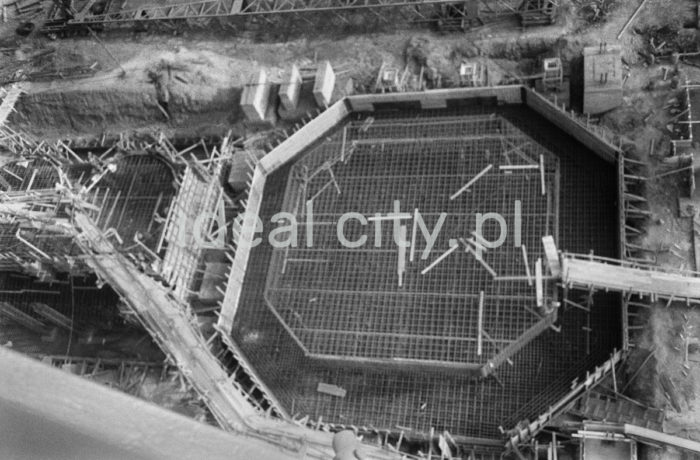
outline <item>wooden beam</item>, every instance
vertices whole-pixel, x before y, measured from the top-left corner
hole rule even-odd
[[[482,355],[483,347],[483,318],[484,296],[484,291],[480,291],[479,300],[477,329],[478,327],[477,344],[477,355],[480,356]]]
[[[474,238],[469,238],[465,241],[467,241],[474,246],[474,248],[485,253],[487,252],[487,248],[486,248],[485,244],[489,243],[475,231],[472,231],[471,234],[472,234]]]
[[[403,287],[403,276],[405,272],[407,246],[404,244],[398,244],[398,262],[397,266],[398,282],[399,287]],[[407,230],[405,225],[399,226],[398,239],[401,243],[405,242],[406,238],[406,234]]]
[[[342,142],[341,147],[341,162],[345,163],[345,153],[347,137],[347,125],[346,125],[343,130]]]
[[[494,164],[490,164],[486,167],[460,189],[451,196],[450,195],[450,200],[453,200],[463,193],[472,185],[478,180],[492,169],[493,165]]]
[[[538,258],[536,262],[535,268],[536,288],[536,294],[537,306],[541,308],[544,306],[544,297],[542,265],[542,259]]]
[[[328,170],[329,174],[334,185],[339,195],[342,193],[340,188],[338,184],[334,174],[330,166],[329,165]]]
[[[521,246],[523,260],[524,262],[527,277],[528,285],[531,286],[533,285],[531,270],[530,270],[527,252],[525,244]]]
[[[648,0],[642,0],[638,7],[636,9],[631,16],[624,25],[618,34],[616,38],[619,40],[629,27],[635,20]]]
[[[546,194],[545,170],[544,161],[544,156],[540,154],[539,160],[540,164],[539,165],[540,170],[541,188],[541,194],[544,195]]]
[[[47,329],[45,325],[40,321],[7,302],[0,302],[0,317],[5,317],[10,319],[30,330],[37,333],[41,334],[45,333]]]
[[[638,426],[629,424],[624,424],[624,433],[638,439],[643,442],[648,443],[652,440],[654,445],[659,444],[671,446],[697,453],[700,453],[700,442],[695,441],[664,433]]]
[[[523,170],[538,169],[541,167],[538,165],[500,165],[498,170],[507,170],[505,171],[514,170]]]
[[[319,382],[317,386],[317,392],[322,393],[341,398],[345,398],[347,391],[343,388],[336,385],[329,384],[321,382]]]
[[[327,259],[323,259],[303,258],[286,258],[287,262],[308,263],[328,263],[331,262]]]
[[[671,175],[688,170],[692,170],[693,169],[693,165],[689,165],[691,166],[688,166],[677,169],[659,174],[658,174],[653,177],[658,178],[659,178]]]
[[[489,272],[494,279],[495,279],[499,276],[498,275],[492,267],[487,263],[483,260],[483,257],[479,257],[475,251],[469,245],[466,249],[466,252],[470,252],[482,266],[485,269]]]
[[[459,245],[455,243],[455,244],[451,245],[450,248],[441,255],[427,267],[423,270],[421,271],[421,275],[425,275],[426,274],[431,270],[438,264],[447,257],[459,247]]]
[[[564,299],[564,303],[565,303],[572,306],[576,308],[578,308],[588,313],[589,311],[590,313],[590,308],[589,308],[578,303],[572,301],[568,299]]]
[[[553,236],[549,235],[542,237],[542,241],[545,253],[546,258],[550,271],[553,276],[559,276],[561,273],[561,266],[558,253],[557,248],[555,244]]]
[[[321,187],[308,201],[307,199],[307,204],[312,202],[324,191],[333,183],[333,180],[329,180],[326,184]]]
[[[409,213],[393,213],[395,214],[381,215],[377,215],[367,218],[368,221],[376,221],[397,220],[402,220],[409,219],[413,217],[413,215]]]
[[[649,353],[642,363],[639,366],[633,375],[628,380],[624,387],[622,388],[621,393],[625,393],[624,392],[639,374],[644,367],[654,354],[656,350],[656,345],[653,345]]]
[[[412,231],[412,235],[409,261],[412,262],[414,261],[415,252],[416,244],[416,236],[418,228],[417,229],[418,213],[418,207],[414,211]]]

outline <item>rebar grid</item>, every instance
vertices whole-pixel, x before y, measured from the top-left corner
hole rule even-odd
[[[510,428],[522,419],[533,419],[569,391],[572,380],[606,359],[613,348],[619,345],[619,297],[611,294],[596,293],[591,311],[590,355],[586,355],[587,334],[581,327],[587,324],[586,312],[564,306],[559,316],[560,333],[549,330],[531,342],[512,358],[513,365],[504,365],[496,371],[497,378],[475,379],[464,374],[418,371],[414,369],[325,367],[307,357],[265,303],[263,294],[273,251],[269,245],[262,244],[253,250],[247,269],[239,309],[234,322],[233,337],[271,390],[290,413],[339,425],[358,427],[362,430],[381,429],[401,431],[404,427],[427,433],[431,427],[449,430],[453,435],[501,438],[499,427]],[[534,144],[556,153],[560,160],[561,175],[559,213],[559,248],[585,253],[592,249],[596,254],[614,257],[618,254],[615,240],[616,229],[615,170],[583,146],[535,113],[523,106],[471,106],[446,110],[386,112],[372,113],[376,121],[393,120],[397,117],[439,121],[456,117],[498,114],[526,134]],[[260,216],[264,223],[282,208],[290,165],[268,178]],[[344,399],[316,392],[319,381],[337,385],[348,391]],[[368,116],[358,115],[354,122],[364,125]],[[342,142],[342,127],[331,138]],[[381,212],[392,210],[388,202]],[[534,249],[541,245],[525,241]]]
[[[94,189],[93,203],[102,208],[96,221],[98,227],[104,230],[114,228],[123,240],[125,248],[134,244],[134,235],[140,232],[142,241],[151,249],[155,249],[162,229],[155,221],[157,215],[164,219],[171,201],[175,194],[175,179],[171,168],[162,160],[157,157],[148,155],[129,155],[118,161],[116,171],[105,176]]]
[[[523,242],[529,249],[530,273],[534,272],[534,261],[543,256],[540,236],[555,233],[558,158],[529,141],[526,135],[495,114],[487,116],[453,117],[447,119],[415,118],[352,122],[300,159],[291,170],[282,210],[293,213],[302,221],[309,202],[313,205],[313,219],[305,223],[314,229],[312,247],[308,247],[304,231],[297,247],[274,250],[266,291],[267,302],[309,354],[373,363],[378,359],[411,360],[427,363],[483,363],[513,341],[540,319],[533,286],[528,286],[522,250],[514,245],[515,201],[520,200]],[[367,216],[390,213],[395,199],[407,211],[419,210],[431,231],[442,212],[446,214],[445,224],[431,252],[422,253],[428,244],[416,226],[416,256],[399,285],[397,270],[398,254],[392,221],[375,221],[369,229],[355,221],[348,225],[347,237],[353,241],[371,232],[373,241],[359,248],[347,248],[340,243],[335,225],[344,213],[359,212]],[[451,239],[472,238],[477,213],[499,213],[511,228],[505,246],[485,252],[483,259],[499,276],[524,278],[519,281],[498,281],[464,248],[424,275],[420,272],[450,246]],[[454,201],[449,196],[490,165],[491,170]],[[497,240],[500,227],[492,220],[482,231],[484,239]],[[542,194],[539,161],[544,158],[546,193]],[[498,166],[532,165],[535,169],[501,171]],[[482,329],[478,325],[480,290],[484,292]]]

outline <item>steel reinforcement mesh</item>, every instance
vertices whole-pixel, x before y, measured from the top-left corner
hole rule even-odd
[[[501,438],[499,427],[509,428],[522,419],[534,418],[568,391],[572,380],[603,361],[620,342],[619,299],[615,295],[596,294],[589,320],[583,310],[561,308],[559,319],[560,333],[548,329],[497,370],[497,378],[477,379],[465,373],[410,368],[325,366],[307,356],[265,302],[266,288],[277,281],[267,279],[270,269],[281,270],[279,258],[268,244],[261,244],[252,251],[232,334],[267,385],[291,413],[336,424],[397,431],[405,428],[427,433],[431,427],[462,436]],[[524,106],[473,105],[441,110],[400,110],[371,113],[377,124],[394,119],[413,119],[434,127],[428,131],[443,130],[442,120],[448,122],[456,117],[498,115],[526,135],[536,148],[555,153],[559,161],[559,192],[557,228],[559,248],[574,252],[594,252],[599,255],[616,256],[616,182],[614,166],[604,162],[576,141]],[[412,177],[415,200],[432,200],[435,194],[450,191],[479,168],[463,172],[454,182],[429,176],[439,169],[435,152],[416,163],[404,163],[396,152],[376,161],[368,155],[353,156],[350,161],[373,162],[363,167],[366,175],[396,174],[403,169],[425,172],[426,178]],[[265,224],[264,240],[268,237],[270,217],[290,204],[287,185],[293,165],[287,165],[267,179],[260,215]],[[453,265],[462,254],[452,254],[454,263],[436,267],[435,280],[428,292],[439,294],[443,288],[464,296],[459,302],[447,303],[443,311],[455,313],[459,306],[473,312],[473,292],[466,292],[450,270],[463,270],[466,264]],[[349,199],[357,193],[364,207],[386,213],[397,189],[392,181],[376,180],[370,185],[352,184],[359,190],[341,189]],[[347,293],[343,305],[352,311],[330,310],[327,319],[321,315],[312,321],[352,321],[372,324],[376,318],[360,305],[352,305],[355,299],[361,300],[366,288],[357,283],[356,293]],[[460,334],[473,334],[474,318],[466,314],[461,325],[426,326],[430,333],[456,337]],[[523,230],[523,241],[534,254],[538,253],[544,224]],[[369,289],[376,282],[396,298],[396,277],[377,282],[370,273],[345,274],[365,279]],[[470,353],[456,355],[447,343],[436,342],[431,357],[452,354],[451,359],[469,359]],[[522,316],[511,314],[502,317],[504,334],[522,329]],[[345,398],[318,392],[318,383],[334,384],[346,390]],[[314,290],[333,286],[329,273],[317,275],[311,270],[310,276],[318,276]],[[499,295],[519,295],[522,283],[509,283]],[[381,271],[396,274],[395,247],[393,253]],[[523,274],[521,269],[493,262],[498,272]],[[354,115],[348,126],[366,126],[368,115]],[[403,324],[421,323],[408,309]],[[328,142],[336,142],[345,130],[342,126],[332,133]],[[477,278],[472,286],[479,286],[479,267],[473,266],[471,274]],[[513,196],[522,193],[517,181],[511,181]],[[455,229],[474,227],[466,218]],[[504,299],[504,311],[514,312],[513,304]],[[323,346],[335,353],[340,347],[328,342]],[[301,274],[296,274],[293,282],[309,283]],[[494,203],[499,199],[484,193],[481,197]],[[429,149],[439,149],[442,143],[430,143]],[[322,193],[337,194],[332,185]],[[445,241],[438,241],[437,248],[447,248]],[[294,302],[294,285],[288,294]],[[442,229],[446,239],[450,233],[446,227]],[[411,276],[421,276],[407,273],[406,287]],[[336,298],[323,301],[331,306]],[[455,211],[448,203],[445,212]],[[291,325],[295,314],[286,317]],[[349,201],[344,205],[352,209],[354,203]],[[314,211],[323,214],[323,205]],[[312,257],[327,257],[327,252]],[[335,200],[344,200],[342,192]],[[288,261],[286,270],[294,270]],[[349,281],[339,278],[334,283]]]
[[[522,244],[526,244],[531,274],[534,260],[544,257],[540,236],[555,233],[557,209],[558,159],[498,115],[433,119],[407,118],[353,121],[296,162],[290,171],[282,210],[297,216],[295,221],[304,223],[304,231],[297,233],[297,245],[273,250],[265,291],[265,301],[310,355],[358,365],[410,360],[414,365],[438,365],[481,364],[510,344],[539,320],[534,287],[528,283],[522,250],[514,244],[516,204],[518,200]],[[443,212],[446,217],[431,252],[422,253],[428,244],[419,226],[412,227],[413,219],[405,219],[406,242],[415,242],[414,262],[410,262],[409,249],[404,250],[405,270],[399,281],[399,251],[394,239],[394,222],[378,220],[363,225],[357,220],[348,221],[343,232],[349,241],[366,238],[364,246],[351,248],[339,242],[337,224],[343,215],[354,211],[370,218],[391,212],[395,199],[409,216],[417,209],[431,233]],[[420,273],[461,237],[474,240],[476,213],[499,213],[509,228],[504,246],[483,253],[483,261],[500,277],[518,277],[522,280],[494,280],[492,274],[465,248],[475,246],[463,242],[460,249],[424,274]],[[500,228],[490,219],[480,233],[489,241],[497,240]],[[449,198],[482,171],[486,171],[470,188],[453,200]],[[486,335],[479,350],[478,314],[481,308]],[[500,170],[512,166],[523,166],[529,169]],[[545,171],[540,175],[540,157]],[[314,229],[309,239],[307,229]]]
[[[155,222],[155,216],[165,217],[176,191],[174,171],[165,161],[153,155],[128,155],[116,162],[117,170],[108,174],[94,187],[92,203],[101,209],[96,218],[96,223],[104,230],[115,228],[122,239],[124,247],[133,247],[134,236],[139,232],[141,241],[151,249],[156,249],[160,236],[161,226]]]

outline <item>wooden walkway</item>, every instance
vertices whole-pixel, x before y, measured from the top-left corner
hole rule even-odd
[[[80,238],[90,244],[92,251],[85,251],[89,256],[88,262],[99,276],[108,283],[133,310],[154,339],[201,396],[222,428],[235,431],[246,425],[246,419],[257,414],[255,409],[247,402],[245,397],[229,379],[227,373],[210,350],[209,346],[195,325],[195,319],[188,314],[184,305],[171,296],[165,288],[154,280],[141,272],[122,255],[118,253],[114,247],[85,215],[76,213],[75,222],[82,231]]]
[[[700,278],[696,272],[676,272],[666,271],[653,267],[644,267],[616,260],[582,255],[564,254],[562,258],[562,281],[567,286],[588,289],[600,289],[651,296],[652,299],[659,298],[682,300],[686,299],[700,302]]]

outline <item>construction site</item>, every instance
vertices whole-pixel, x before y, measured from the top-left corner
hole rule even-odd
[[[694,0],[288,0],[158,0],[0,0],[0,362],[0,458],[26,459],[129,458],[398,459],[691,459],[700,457],[700,201],[694,164],[700,118],[700,4]]]

